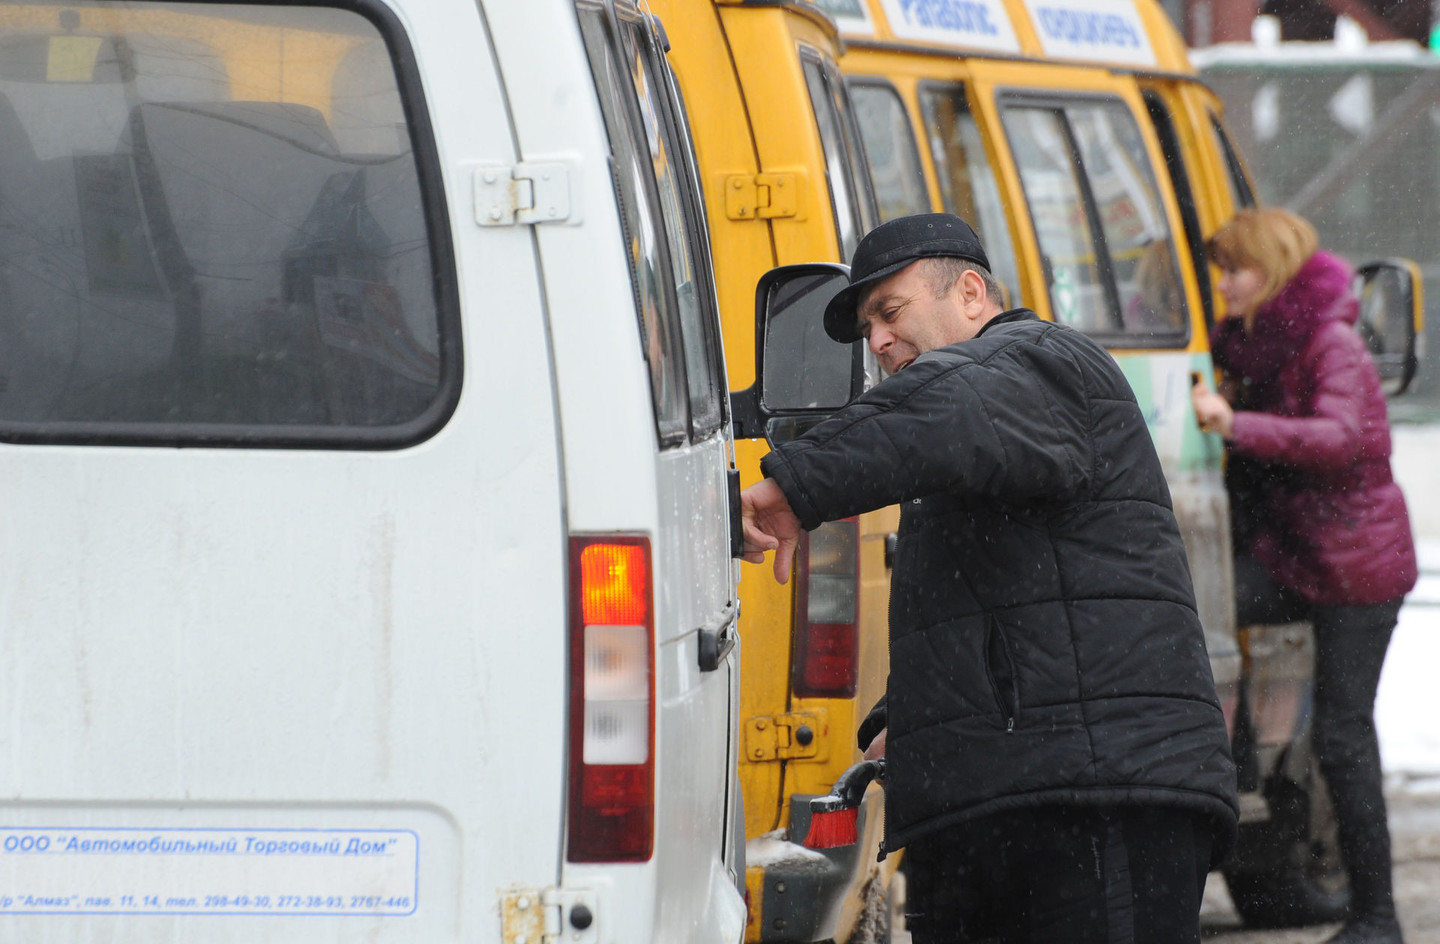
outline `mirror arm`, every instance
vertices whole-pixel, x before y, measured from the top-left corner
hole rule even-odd
[[[758,383],[745,389],[730,392],[731,410],[735,440],[756,439],[765,437],[766,424],[760,409]]]

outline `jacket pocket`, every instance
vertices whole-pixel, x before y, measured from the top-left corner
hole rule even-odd
[[[986,672],[998,709],[1005,722],[1007,732],[1013,732],[1020,712],[1019,686],[1011,646],[1003,628],[995,617],[989,618],[985,647]]]

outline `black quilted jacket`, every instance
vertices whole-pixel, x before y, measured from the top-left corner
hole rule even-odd
[[[1044,804],[1154,804],[1191,808],[1213,821],[1218,853],[1230,845],[1236,822],[1235,774],[1194,599],[1185,552],[1157,455],[1132,391],[1110,354],[1084,335],[1020,309],[995,317],[975,339],[927,353],[798,440],[778,447],[761,465],[777,481],[805,527],[897,503],[903,506],[890,601],[891,663],[887,697],[866,735],[888,721],[887,848],[894,849],[932,830],[1001,809]]]

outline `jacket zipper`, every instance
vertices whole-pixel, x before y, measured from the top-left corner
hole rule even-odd
[[[1008,639],[998,620],[992,615],[989,620],[989,631],[986,642],[985,655],[986,673],[998,707],[1006,722],[1006,733],[1013,733],[1019,713],[1018,681]],[[997,656],[1002,661],[1006,679],[1002,680],[996,672]]]
[[[888,729],[890,725],[888,697],[888,678],[893,666],[893,638],[891,628],[894,624],[893,617],[894,595],[893,589],[894,573],[893,563],[899,561],[898,536],[894,560],[889,574],[892,589],[887,598],[887,622],[886,626],[887,650],[886,724],[885,730],[888,744]],[[882,862],[886,859],[889,834],[888,811],[886,803],[881,803],[882,833],[878,846],[877,862]]]

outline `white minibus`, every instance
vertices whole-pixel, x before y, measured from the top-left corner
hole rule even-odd
[[[179,944],[740,942],[745,927],[743,840],[735,761],[738,698],[731,426],[705,220],[687,131],[657,25],[629,0],[303,0],[299,3],[15,0],[0,6],[0,943]]]

